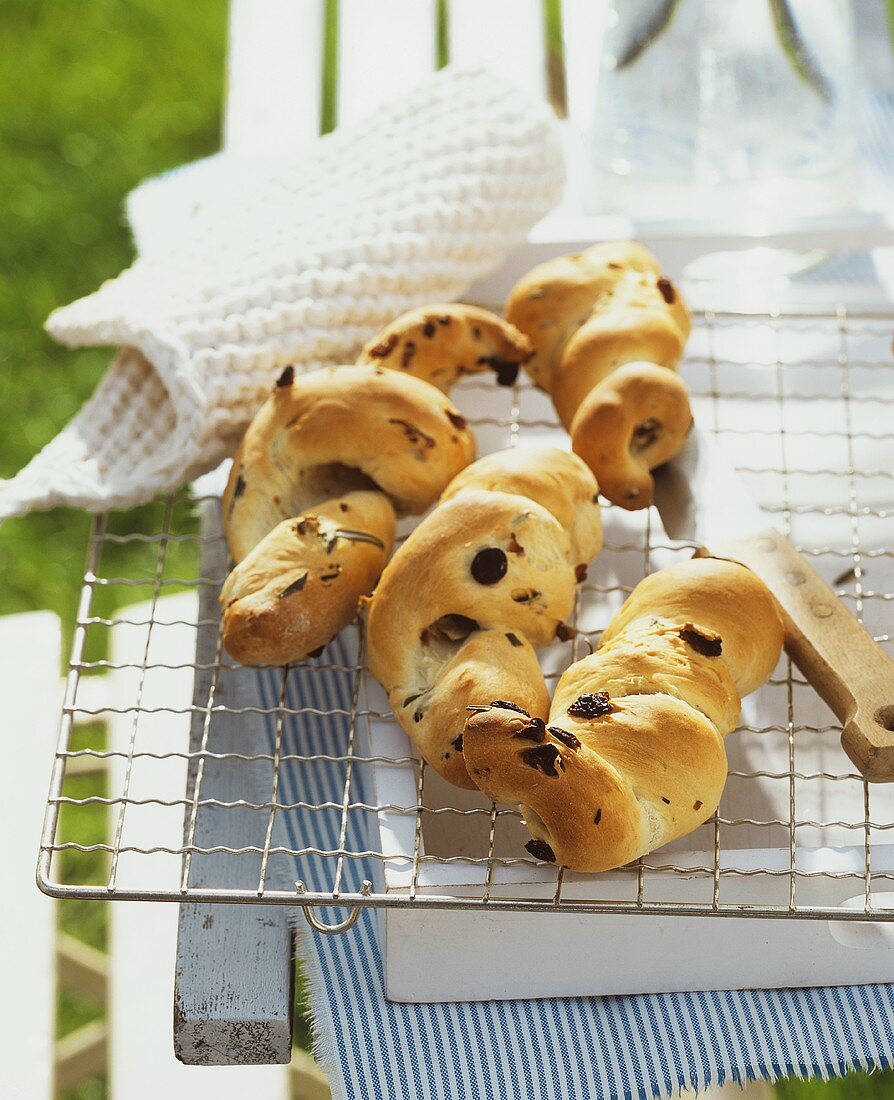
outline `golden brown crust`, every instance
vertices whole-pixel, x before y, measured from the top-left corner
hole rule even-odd
[[[557,373],[563,376],[558,399],[565,407],[565,389],[576,393],[571,375],[580,369],[586,377],[580,387],[579,400],[614,367],[638,358],[662,363],[641,351],[656,341],[659,356],[679,359],[690,328],[689,314],[678,292],[664,277],[656,258],[636,241],[614,241],[595,244],[583,252],[552,259],[528,272],[511,291],[505,307],[505,318],[531,340],[535,353],[524,367],[538,385],[556,398]],[[565,423],[569,425],[574,409],[559,411]],[[566,349],[573,352],[573,362],[565,363]],[[574,348],[566,348],[573,338]],[[617,342],[611,339],[617,329]]]
[[[721,638],[724,659],[740,697],[746,695],[767,681],[776,665],[783,641],[783,628],[776,605],[762,581],[746,567],[734,562],[711,558],[696,558],[651,574],[641,581],[602,635],[601,645],[606,645],[638,619],[655,617],[681,624],[696,624],[702,631]]]
[[[408,311],[387,326],[363,348],[359,362],[375,364],[404,372],[425,380],[446,392],[464,375],[493,371],[498,384],[511,386],[515,382],[519,368],[532,355],[532,347],[527,337],[497,315],[478,307],[453,303],[428,305]]]
[[[470,707],[508,695],[529,714],[545,719],[549,711],[549,696],[534,649],[520,633],[483,629],[474,632],[459,646],[454,657],[445,663],[432,690],[403,697],[400,691],[392,690],[389,700],[400,724],[410,732],[423,757],[445,778],[459,787],[475,789],[475,784],[469,777],[463,752],[463,734]]]
[[[232,570],[221,591],[223,637],[228,652],[242,663],[280,665],[302,658],[325,646],[356,614],[359,596],[373,589],[392,547],[395,528],[394,510],[386,497],[380,492],[354,491],[334,499],[294,519],[282,521]],[[346,516],[358,526],[347,528]]]
[[[587,459],[608,499],[634,509],[649,504],[648,471],[676,451],[659,457],[666,449],[683,444],[677,425],[689,417],[688,399],[681,383],[671,383],[653,369],[640,369],[641,362],[676,371],[690,330],[689,313],[677,290],[662,273],[656,259],[637,242],[609,242],[592,246],[585,252],[552,260],[531,271],[513,288],[506,305],[506,318],[529,337],[536,352],[525,368],[537,384],[550,393],[561,421],[575,436],[575,451]],[[611,449],[602,434],[605,424],[601,409],[613,409],[622,390],[629,421],[635,426],[651,418],[649,405],[660,405],[676,425],[664,435],[664,446],[639,454],[630,462],[630,437],[616,431]],[[646,465],[646,477],[628,485],[631,469]],[[636,362],[626,370],[623,384],[609,385],[615,371]],[[637,497],[624,495],[630,488],[637,488]]]
[[[454,475],[474,458],[475,441],[463,418],[450,401],[427,383],[368,366],[328,368],[297,376],[290,384],[278,385],[253,419],[237,451],[223,500],[228,545],[234,558],[239,561],[278,521],[296,516],[304,508],[337,495],[344,488],[378,488],[388,496],[399,514],[424,512]]]
[[[577,410],[571,425],[572,446],[595,474],[602,493],[613,503],[632,511],[650,505],[654,496],[654,482],[650,471],[668,460],[680,450],[693,423],[686,387],[678,375],[649,363],[630,363],[618,369],[587,395]]]
[[[559,360],[554,368],[551,395],[562,423],[568,428],[584,398],[617,369],[629,363],[645,362],[676,371],[683,354],[686,337],[667,312],[621,302],[619,293],[613,300],[613,307],[598,315],[571,335]]]
[[[540,728],[519,727],[519,719],[497,710],[489,714],[490,729],[482,713],[468,721],[463,741],[467,767],[478,786],[494,801],[522,801],[531,833],[550,847],[556,863],[578,871],[598,872],[620,866],[698,827],[716,807],[726,775],[726,759],[721,736],[705,717],[672,696],[630,696],[617,701],[611,714],[601,719],[557,722],[552,711],[541,741],[533,742]]]
[[[598,300],[610,292],[617,281],[616,269],[608,267],[606,263],[654,265],[654,258],[633,242],[595,246],[584,252],[557,257],[534,268],[522,277],[512,289],[507,299],[504,314],[508,321],[530,338],[535,353],[526,365],[526,371],[540,388],[550,393],[553,367],[560,356],[571,331],[586,322]]]
[[[648,577],[638,585],[610,625],[597,652],[570,667],[559,680],[545,727],[497,706],[470,717],[462,740],[469,775],[491,799],[520,802],[532,835],[531,852],[577,871],[600,871],[622,865],[694,829],[710,817],[718,805],[727,772],[723,736],[736,724],[741,696],[767,679],[781,652],[782,627],[773,599],[760,581],[741,565],[710,559],[694,559]]]
[[[372,598],[369,616],[369,667],[387,690],[392,682],[402,679],[417,655],[413,651],[423,630],[446,615],[462,615],[482,625],[500,627],[508,613],[507,630],[518,629],[536,645],[544,645],[555,637],[557,627],[571,612],[575,587],[568,536],[549,511],[530,499],[513,494],[471,490],[444,502],[413,531],[389,563]],[[480,583],[473,573],[476,563],[488,560],[481,553],[492,551],[502,575],[492,583]],[[478,569],[483,577],[495,575]]]
[[[446,489],[441,505],[418,526],[390,561],[373,596],[366,602],[369,668],[387,691],[397,718],[432,767],[458,785],[471,785],[454,742],[462,732],[467,706],[510,697],[531,712],[545,716],[549,701],[533,647],[552,641],[571,613],[582,554],[595,554],[602,539],[593,477],[583,464],[564,452],[547,449],[531,452],[502,451],[474,465]],[[574,551],[565,524],[574,508],[581,510]]]
[[[296,377],[288,370],[253,420],[237,451],[222,503],[228,546],[238,564],[222,590],[224,647],[243,663],[282,663],[300,660],[328,641],[355,616],[358,597],[372,589],[393,542],[395,513],[420,512],[429,506],[452,477],[474,457],[474,440],[458,410],[437,390],[424,381],[368,366],[323,369]]]
[[[531,446],[511,448],[485,456],[463,470],[452,480],[441,496],[442,502],[473,488],[512,493],[530,497],[547,508],[569,534],[572,558],[575,563],[585,565],[597,554],[602,545],[601,520],[596,481],[583,461],[575,455],[553,447]]]
[[[677,621],[651,614],[632,621],[624,631],[603,642],[595,652],[574,663],[565,671],[556,690],[551,709],[552,718],[562,724],[575,720],[567,715],[567,708],[583,695],[594,691],[594,684],[611,699],[629,695],[665,694],[674,696],[703,713],[724,736],[736,727],[740,708],[740,699],[726,662],[699,652],[686,642]]]

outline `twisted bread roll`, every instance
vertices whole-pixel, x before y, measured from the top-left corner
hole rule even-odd
[[[743,565],[700,557],[648,576],[634,590],[603,635],[599,650],[568,668],[557,685],[547,724],[533,711],[529,717],[496,702],[470,717],[463,736],[463,753],[471,778],[494,801],[520,802],[533,839],[526,846],[536,857],[580,871],[601,871],[623,865],[696,828],[715,812],[728,773],[723,738],[737,724],[741,697],[765,682],[779,658],[784,634],[775,603],[762,582]]]
[[[501,384],[513,384],[520,366],[533,353],[529,340],[500,318],[476,307],[449,304],[410,310],[384,329],[360,354],[361,366],[306,375],[297,380],[287,369],[272,397],[254,419],[238,452],[224,499],[225,524],[231,553],[238,563],[222,589],[224,646],[243,663],[279,664],[301,659],[322,647],[354,617],[359,596],[373,587],[391,551],[396,514],[424,512],[454,474],[474,458],[474,443],[463,417],[434,390],[446,392],[464,374],[494,369]],[[402,380],[384,373],[382,366],[411,376]]]
[[[297,377],[289,367],[252,422],[237,451],[223,501],[227,542],[236,565],[221,590],[223,643],[229,654],[245,664],[284,664],[303,659],[329,642],[356,614],[358,598],[373,587],[389,555],[394,539],[395,515],[425,511],[452,477],[474,457],[475,442],[459,412],[434,386],[370,366],[323,369]]]
[[[404,371],[430,382],[446,393],[461,376],[493,370],[499,385],[510,386],[515,383],[520,365],[527,362],[534,352],[527,337],[493,313],[477,307],[458,304],[437,304],[410,310],[399,317],[379,333],[362,351],[360,361]]]
[[[371,599],[362,601],[367,617],[368,667],[385,688],[397,720],[416,743],[427,762],[455,785],[475,789],[464,762],[463,735],[468,705],[491,699],[512,699],[532,714],[546,716],[549,698],[534,649],[565,633],[564,622],[572,610],[576,582],[585,576],[586,564],[601,546],[601,524],[596,483],[583,462],[571,454],[551,448],[507,450],[490,455],[464,470],[447,488],[438,507],[414,531],[389,562]]]
[[[675,374],[691,327],[687,307],[652,255],[636,242],[610,242],[596,245],[582,253],[558,258],[532,269],[513,289],[506,304],[506,318],[530,338],[535,353],[525,367],[537,385],[550,393],[561,421],[571,433],[573,448],[591,467],[605,496],[614,503],[631,510],[650,505],[654,488],[649,471],[675,454],[681,448],[692,421],[686,388]]]

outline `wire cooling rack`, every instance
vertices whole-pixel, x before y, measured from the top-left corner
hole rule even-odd
[[[220,646],[216,596],[226,565],[217,498],[177,495],[157,503],[158,521],[152,533],[111,533],[108,516],[93,525],[38,865],[38,885],[53,896],[301,904],[314,924],[313,906],[351,906],[352,914],[326,930],[348,927],[362,906],[404,906],[894,920],[894,789],[865,784],[839,747],[839,724],[785,657],[767,686],[746,701],[742,726],[727,739],[731,771],[718,812],[696,832],[619,871],[597,877],[567,873],[529,857],[519,807],[495,805],[445,784],[417,756],[390,716],[384,694],[364,671],[362,646],[353,627],[320,658],[288,669],[251,672],[233,665]],[[879,643],[890,649],[894,569],[891,502],[894,495],[894,314],[838,311],[757,314],[710,312],[697,313],[684,369],[700,423],[717,434],[769,516],[812,561]],[[589,650],[629,590],[648,572],[691,555],[693,546],[668,540],[654,511],[631,513],[605,507],[605,544],[580,592],[573,623],[578,633],[541,654],[549,683]],[[522,378],[512,389],[469,378],[452,395],[476,431],[480,454],[536,440],[566,444],[548,399]],[[93,611],[97,591],[109,588],[143,594],[147,601],[110,619]],[[73,794],[70,778],[98,761],[109,764],[106,794]],[[199,576],[175,577],[171,566],[186,543],[201,549]],[[111,545],[132,550],[126,577],[102,573]],[[102,881],[88,880],[68,854],[103,856]],[[113,638],[111,659],[87,660],[97,635]],[[96,806],[106,809],[105,836],[96,818]],[[190,517],[203,510],[201,532]]]

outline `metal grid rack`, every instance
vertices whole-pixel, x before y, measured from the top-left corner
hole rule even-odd
[[[159,526],[150,534],[110,534],[105,516],[93,525],[38,865],[39,886],[56,897],[301,904],[312,923],[329,931],[348,927],[362,906],[493,908],[734,916],[894,920],[894,789],[865,784],[839,748],[839,726],[787,659],[747,706],[741,728],[729,737],[730,773],[721,807],[697,833],[608,876],[568,875],[527,856],[518,807],[487,805],[441,784],[400,735],[350,638],[315,661],[265,673],[266,693],[253,687],[258,676],[231,663],[220,646],[215,596],[226,567],[216,499],[178,495],[159,503]],[[892,314],[841,310],[828,312],[698,313],[683,370],[701,423],[719,435],[769,515],[812,561],[881,644],[890,648],[889,614],[894,592],[894,539],[890,528],[894,458]],[[605,508],[606,543],[581,590],[573,624],[578,634],[543,654],[549,682],[594,645],[614,610],[640,577],[691,552],[692,546],[668,541],[653,510],[632,514]],[[470,378],[452,394],[476,431],[480,453],[560,436],[551,404],[523,378],[510,390]],[[109,791],[85,798],[68,794],[68,775],[84,757],[110,761]],[[119,586],[149,593],[141,613],[109,619],[92,612],[97,590]],[[60,854],[98,852],[107,856],[107,878],[98,884],[59,874]],[[293,814],[328,821],[332,843],[303,844],[282,831]],[[125,659],[87,661],[88,642],[108,629],[129,635]],[[133,576],[103,576],[103,554],[113,542],[136,548]],[[198,543],[202,558],[198,576],[170,577],[171,547]],[[108,837],[95,842],[78,814],[96,803],[109,809]],[[351,906],[349,919],[324,926],[312,913],[315,906]],[[111,744],[98,726],[76,745],[73,732],[94,718],[110,721]],[[338,797],[315,797],[319,768],[327,768]],[[190,531],[184,519],[198,503],[205,509],[202,533]],[[382,841],[383,820],[410,840],[407,846]],[[172,614],[165,593],[173,588],[199,591],[199,602],[181,594]],[[382,786],[405,796],[383,802],[376,794]],[[309,726],[323,730],[328,741],[305,740]],[[300,790],[293,799],[282,781],[287,774]],[[180,678],[168,696],[162,673]],[[318,698],[314,683],[323,676],[329,685]],[[250,822],[247,832],[231,831],[233,821]]]

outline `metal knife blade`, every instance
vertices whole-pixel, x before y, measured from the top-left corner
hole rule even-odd
[[[753,535],[771,525],[770,517],[760,509],[742,478],[734,469],[721,445],[696,424],[681,451],[669,462],[654,471],[655,492],[654,499],[667,534],[672,539],[691,542],[711,550],[723,543]]]

